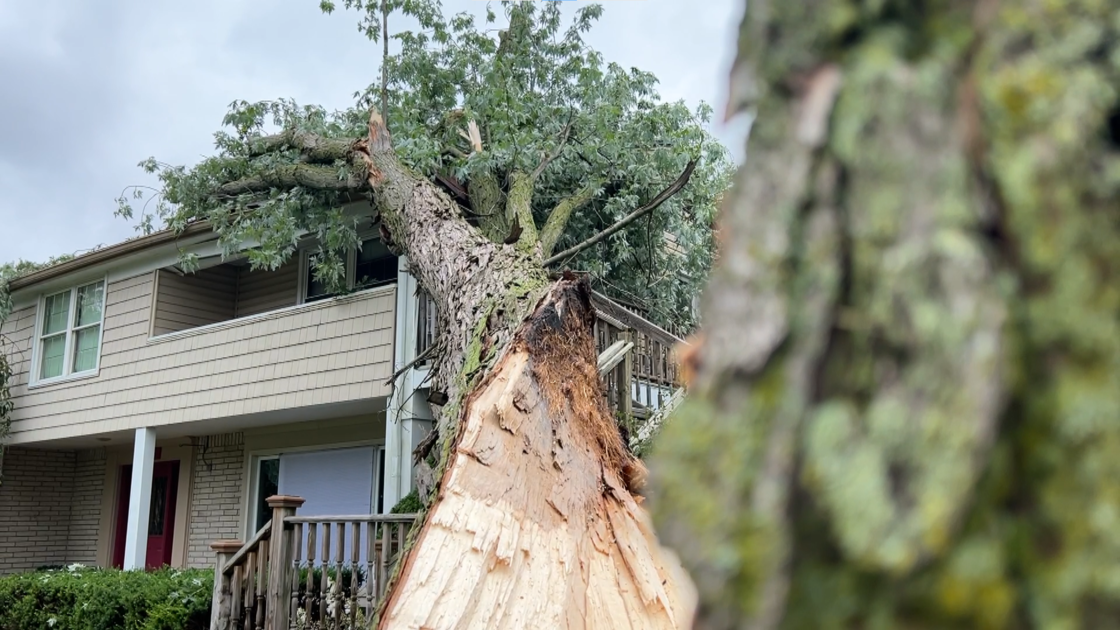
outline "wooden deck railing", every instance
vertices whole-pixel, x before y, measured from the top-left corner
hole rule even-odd
[[[680,338],[648,321],[636,313],[599,294],[594,294],[593,302],[598,315],[593,333],[596,344],[596,351],[600,353],[620,339],[626,338],[635,343],[627,360],[603,376],[609,406],[627,416],[633,411],[644,415],[665,405],[679,386],[677,363],[673,355],[673,347],[682,342]],[[434,343],[436,322],[435,304],[424,290],[418,296],[417,346],[416,351],[418,356]],[[632,411],[633,403],[637,403],[639,409]],[[630,396],[621,395],[629,388]]]
[[[630,311],[612,302],[605,297],[595,294],[593,300],[598,316],[594,331],[597,352],[601,352],[620,339],[631,341],[634,345],[627,357],[618,367],[603,376],[609,406],[624,415],[647,415],[667,404],[680,385],[677,363],[672,349],[681,342],[679,338]]]
[[[297,516],[296,511],[305,501],[300,497],[274,496],[267,500],[274,517],[245,544],[238,541],[217,541],[210,546],[216,554],[211,630],[287,630],[292,627],[337,630],[363,627],[384,595],[388,580],[402,551],[408,533],[415,521],[415,515]]]

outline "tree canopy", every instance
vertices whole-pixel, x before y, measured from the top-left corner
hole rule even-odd
[[[336,112],[287,100],[233,103],[216,138],[217,153],[190,168],[148,159],[141,166],[160,177],[161,190],[136,187],[120,199],[118,214],[138,219],[139,229],[182,228],[193,221],[210,220],[228,254],[249,242],[259,244],[246,253],[254,267],[277,268],[295,251],[301,232],[318,236],[321,250],[315,271],[320,280],[339,288],[344,277],[342,253],[358,244],[357,219],[344,214],[341,206],[366,192],[365,164],[352,160],[351,146],[365,131],[370,105],[378,105],[393,136],[393,149],[404,165],[441,185],[493,242],[515,239],[519,248],[537,249],[545,260],[557,252],[578,250],[550,262],[589,272],[596,287],[619,299],[644,306],[656,322],[686,329],[692,325],[691,301],[712,262],[712,216],[732,170],[726,150],[705,131],[712,109],[660,101],[654,74],[607,62],[583,39],[602,12],[600,5],[583,6],[567,24],[556,4],[502,2],[505,25],[498,38],[490,35],[500,16],[488,9],[484,25],[465,12],[448,18],[433,0],[345,1],[344,6],[360,13],[359,30],[383,47],[381,76],[357,93],[354,108]],[[585,250],[576,247],[629,216],[632,223]],[[391,31],[389,20],[413,23],[416,28]],[[688,184],[669,196],[659,194],[681,179]],[[392,55],[383,33],[396,41]],[[321,6],[328,14],[337,7],[326,1]]]

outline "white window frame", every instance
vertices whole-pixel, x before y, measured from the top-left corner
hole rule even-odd
[[[70,286],[68,289],[41,294],[38,299],[32,353],[32,362],[29,382],[29,386],[47,385],[60,382],[95,377],[99,374],[101,357],[105,328],[104,324],[108,292],[107,276]],[[43,324],[47,298],[67,292],[70,294],[65,335],[63,371],[61,375],[44,379],[40,377],[42,369],[40,362],[42,358]],[[80,372],[72,372],[73,360],[71,354],[76,331],[95,326],[99,325],[94,367]],[[73,326],[77,305],[77,293],[79,289],[100,283],[102,290],[101,318],[95,323],[90,323],[77,328]]]
[[[260,500],[259,493],[259,474],[262,461],[275,460],[279,460],[281,453],[278,452],[270,455],[256,455],[252,457],[251,470],[251,480],[249,488],[250,497],[247,509],[249,516],[246,524],[247,528],[253,530],[248,532],[248,537],[252,537],[256,530],[254,529],[257,519],[256,509]]]
[[[310,256],[316,253],[314,242],[299,248],[299,276],[297,286],[297,304],[307,304],[308,277],[310,270]],[[346,279],[346,286],[350,289],[354,288],[356,281],[357,248],[351,248],[347,254],[345,263]],[[375,231],[359,233],[358,242],[381,238]],[[321,299],[329,299],[335,296],[329,296]],[[369,288],[379,288],[383,285]]]
[[[249,470],[246,476],[248,484],[247,490],[244,494],[247,499],[244,512],[245,518],[242,524],[243,534],[248,541],[256,532],[254,528],[257,519],[256,508],[258,501],[260,463],[262,460],[279,459],[281,455],[288,453],[325,451],[372,446],[374,450],[373,476],[370,501],[371,509],[376,509],[380,470],[380,462],[384,461],[387,470],[386,444],[384,439],[341,443],[292,447],[262,449],[249,452]],[[382,511],[385,513],[394,506],[382,505]]]

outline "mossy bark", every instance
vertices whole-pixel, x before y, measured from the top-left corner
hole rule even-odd
[[[746,163],[722,212],[719,265],[706,298],[701,346],[692,356],[693,394],[661,434],[652,454],[653,510],[660,534],[685,558],[700,591],[701,628],[1092,628],[1120,613],[1120,409],[1120,59],[1120,11],[1108,2],[1077,0],[1039,3],[881,0],[750,0],[730,88],[732,112],[749,107],[756,113]]]
[[[452,201],[427,180],[408,171],[395,156],[381,117],[371,114],[368,138],[355,144],[355,159],[362,161],[388,244],[408,256],[412,272],[437,304],[437,346],[432,387],[447,394],[449,402],[437,413],[439,442],[434,473],[436,483],[407,542],[374,624],[381,628],[529,627],[555,619],[557,628],[678,627],[691,618],[695,600],[686,576],[673,555],[662,551],[632,488],[645,469],[626,449],[602,395],[591,331],[594,320],[589,285],[570,276],[552,284],[541,263],[534,226],[532,243],[495,243],[466,221]],[[511,189],[510,200],[526,199],[532,191],[519,179]]]

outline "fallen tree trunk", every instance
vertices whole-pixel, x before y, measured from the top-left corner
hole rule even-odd
[[[690,583],[673,556],[660,548],[635,491],[644,477],[644,467],[626,449],[601,389],[591,331],[594,316],[588,286],[571,277],[549,284],[538,249],[492,242],[464,220],[454,202],[430,182],[404,168],[394,154],[380,115],[371,113],[368,138],[354,144],[355,158],[366,163],[368,182],[388,246],[408,255],[413,274],[438,304],[438,333],[433,386],[449,398],[438,414],[439,448],[434,467],[435,484],[419,527],[414,529],[380,612],[380,628],[568,627],[573,628],[669,628],[689,626],[695,608]]]
[[[465,399],[461,429],[453,445],[436,501],[428,512],[384,608],[380,628],[676,628],[690,625],[695,599],[675,557],[661,550],[646,515],[632,491],[643,475],[643,465],[628,453],[602,394],[590,331],[594,317],[587,283],[568,278],[556,283],[521,327],[497,365]]]

